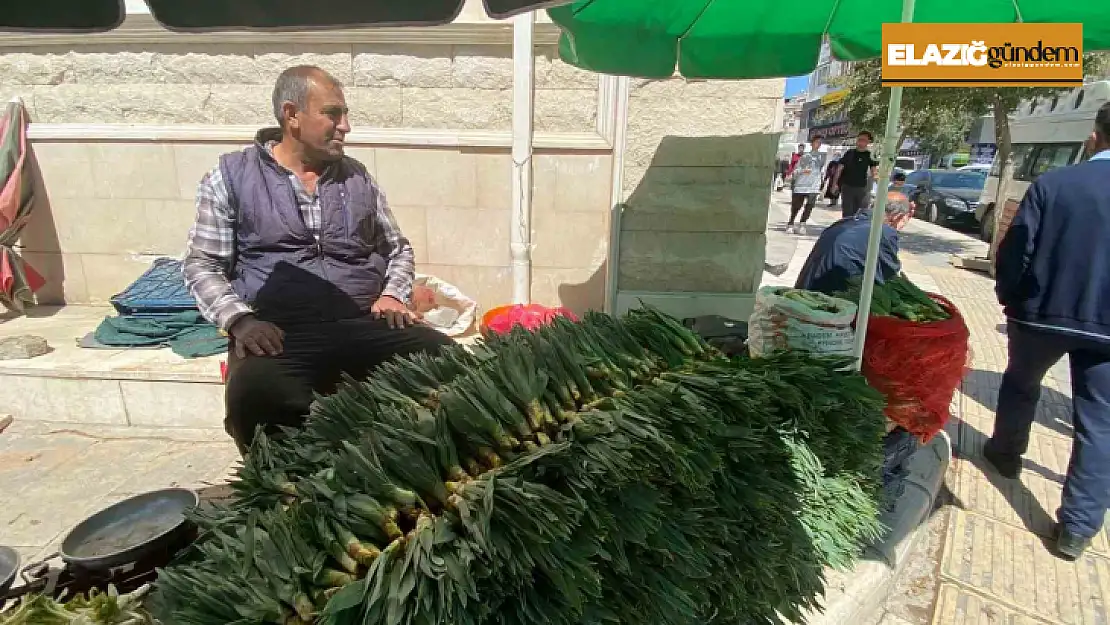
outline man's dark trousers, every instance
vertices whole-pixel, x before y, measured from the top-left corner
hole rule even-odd
[[[840,188],[841,193],[842,213],[842,217],[852,217],[860,211],[868,207],[870,198],[869,188],[865,187],[857,187],[843,184]]]
[[[1075,335],[1043,331],[1011,320],[1007,326],[1009,349],[1008,366],[1001,383],[993,435],[990,445],[997,452],[1007,455],[1021,455],[1027,450],[1043,378],[1049,369],[1065,354],[1069,356],[1072,381],[1074,436],[1073,448],[1065,482],[1058,519],[1068,532],[1081,537],[1093,537],[1101,529],[1110,499],[1110,345]]]
[[[454,341],[429,326],[419,325],[398,329],[389,328],[386,321],[364,317],[348,320],[281,325],[285,335],[283,354],[275,357],[236,357],[234,348],[230,350],[225,394],[226,406],[225,428],[244,452],[249,446],[260,424],[269,433],[277,432],[280,426],[302,427],[316,393],[333,393],[344,372],[358,379],[364,378],[377,366],[394,356],[422,352],[435,353]]]

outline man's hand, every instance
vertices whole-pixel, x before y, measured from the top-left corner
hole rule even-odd
[[[276,356],[281,354],[283,350],[284,332],[274,324],[260,320],[251,315],[245,315],[233,323],[228,332],[234,339],[236,355],[240,358],[245,358],[248,353],[255,356]]]
[[[391,328],[396,329],[414,325],[419,321],[420,317],[399,300],[390,296],[382,296],[377,299],[371,308],[371,314],[376,319],[385,319]]]

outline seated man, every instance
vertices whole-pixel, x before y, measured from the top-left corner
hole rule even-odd
[[[798,277],[795,288],[817,291],[829,294],[847,289],[849,278],[863,275],[868,246],[871,210],[865,210],[852,217],[842,219],[829,226],[818,238]],[[898,258],[898,233],[908,222],[911,216],[908,197],[893,188],[888,194],[876,277],[879,282],[895,276],[900,272],[900,262]]]
[[[272,432],[279,426],[301,426],[315,394],[332,392],[344,372],[358,378],[394,355],[437,350],[453,341],[421,323],[408,307],[414,274],[414,252],[398,227],[382,193],[361,163],[344,155],[344,136],[351,130],[341,83],[319,68],[299,65],[280,74],[273,92],[274,112],[280,127],[260,130],[252,147],[221,156],[218,165],[201,179],[197,194],[197,218],[191,233],[184,265],[185,280],[202,313],[231,336],[227,375],[225,427],[243,452],[248,448],[259,425]]]

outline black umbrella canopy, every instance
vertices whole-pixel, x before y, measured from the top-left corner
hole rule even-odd
[[[429,26],[449,24],[459,15],[466,0],[145,0],[154,19],[170,30],[185,32],[206,32],[226,30],[278,30],[344,28],[379,26]],[[0,31],[77,32],[100,32],[114,29],[124,21],[124,0],[25,0],[8,3],[0,12]],[[492,18],[501,19],[525,12],[565,3],[571,0],[483,0],[486,13]]]

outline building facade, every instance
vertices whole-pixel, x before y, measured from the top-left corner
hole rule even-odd
[[[853,132],[841,103],[847,92],[837,86],[837,79],[845,75],[850,69],[850,63],[834,59],[827,40],[821,45],[817,67],[809,77],[808,90],[809,98],[802,109],[802,138],[807,141],[820,136],[827,145],[835,146],[847,145],[851,143]]]
[[[781,144],[791,144],[804,143],[807,139],[803,129],[804,107],[808,99],[808,93],[802,93],[784,100],[784,109]]]
[[[479,2],[471,2],[454,24],[436,28],[391,28],[273,33],[176,34],[162,29],[137,2],[119,30],[100,34],[0,34],[0,96],[23,100],[32,123],[28,131],[39,176],[35,212],[19,246],[22,254],[49,282],[39,294],[41,303],[102,304],[139,276],[156,256],[180,256],[193,220],[196,184],[221,154],[248,145],[258,128],[274,124],[270,95],[275,77],[296,63],[320,65],[344,83],[354,131],[348,137],[348,153],[361,160],[379,181],[417,256],[418,270],[452,282],[487,308],[511,301],[513,82],[512,25],[487,19]],[[762,274],[765,224],[782,106],[783,80],[730,81],[628,80],[581,71],[558,60],[558,29],[540,13],[535,28],[535,119],[530,240],[532,301],[584,310],[604,306],[609,273],[615,271],[621,289],[641,292],[696,291],[731,297],[751,296]],[[611,233],[615,207],[628,217]],[[707,235],[707,219],[720,228]]]

